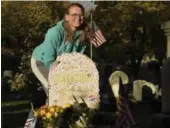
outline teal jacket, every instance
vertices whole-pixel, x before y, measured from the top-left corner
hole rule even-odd
[[[86,43],[80,43],[79,41],[80,31],[77,30],[74,35],[73,40],[72,42],[67,42],[65,39],[66,34],[64,30],[63,25],[64,20],[57,22],[57,25],[49,29],[46,34],[43,43],[42,43],[34,49],[32,56],[38,61],[39,61],[43,62],[46,67],[49,68],[50,68],[51,65],[55,60],[57,56],[62,54],[65,53],[78,52],[82,53],[84,52],[86,47],[85,44]]]

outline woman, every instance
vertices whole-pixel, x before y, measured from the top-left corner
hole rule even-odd
[[[48,75],[49,69],[51,65],[55,60],[57,56],[63,54],[61,53],[65,53],[78,52],[83,53],[86,47],[85,42],[90,39],[91,39],[92,31],[85,23],[84,20],[84,11],[85,11],[82,5],[76,3],[72,3],[74,4],[69,5],[66,11],[66,12],[64,20],[58,22],[57,25],[53,27],[48,30],[45,36],[44,42],[35,48],[32,55],[31,62],[31,67],[33,71],[36,76],[40,81],[41,82],[46,93],[48,95],[47,89],[48,87]]]

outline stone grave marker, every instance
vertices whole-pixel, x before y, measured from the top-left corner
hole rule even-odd
[[[122,84],[126,84],[129,83],[129,79],[127,75],[125,75],[127,74],[121,71],[116,71],[114,72],[113,72],[109,78],[109,81],[113,92],[116,98],[120,97],[119,96],[119,78],[121,78],[122,82]]]
[[[81,98],[85,101],[89,108],[97,108],[99,103],[99,74],[95,64],[92,60],[85,55],[84,55],[80,53],[72,52],[74,53],[67,53],[63,54],[60,56],[58,56],[56,60],[51,67],[49,73],[49,86],[50,84],[49,93],[49,105],[57,105],[62,106],[67,103],[72,104],[75,102],[75,98],[80,102],[82,102]]]

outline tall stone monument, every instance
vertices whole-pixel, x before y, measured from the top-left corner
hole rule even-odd
[[[165,34],[167,37],[167,59],[165,63],[162,68],[162,78],[161,76],[162,82],[161,81],[162,88],[162,112],[165,113],[169,113],[170,115],[170,98],[169,100],[170,94],[170,21],[166,21],[168,22],[165,22],[162,26],[165,32]]]
[[[162,26],[162,27],[164,30],[165,34],[167,37],[167,50],[166,52],[167,58],[163,66],[162,67],[161,75],[162,97],[162,113],[157,114],[153,116],[153,123],[152,127],[157,128],[170,128],[170,97],[169,99],[170,95],[170,21],[165,22]]]

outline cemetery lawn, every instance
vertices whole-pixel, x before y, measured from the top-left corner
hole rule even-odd
[[[2,124],[1,123],[2,128],[19,128],[24,126],[25,122],[25,121],[27,118],[28,114],[30,110],[30,102],[27,100],[23,100],[25,101],[12,101],[2,102],[1,105],[1,113],[2,111],[1,120],[2,118],[1,122]]]
[[[23,127],[27,118],[31,107],[30,106],[30,101],[26,100],[20,100],[16,101],[9,101],[5,102],[5,101],[1,103],[2,116],[2,128],[19,128]],[[151,125],[151,119],[152,114],[156,113],[156,112],[160,111],[159,104],[157,103],[148,103],[144,104],[138,103],[140,104],[135,104],[134,109],[135,111],[134,116],[135,114],[135,119],[137,119],[137,123],[142,127],[140,128],[149,128]],[[156,107],[158,107],[157,111],[152,109]]]

